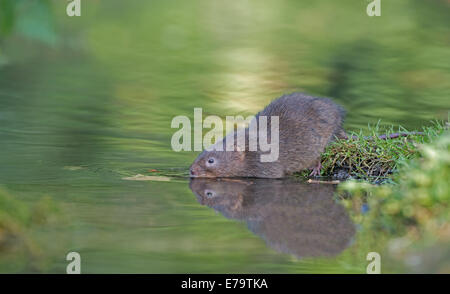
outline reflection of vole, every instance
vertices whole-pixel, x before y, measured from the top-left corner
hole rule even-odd
[[[305,184],[292,181],[270,180],[261,180],[255,179],[251,181],[242,180],[192,179],[190,185],[191,189],[197,196],[199,202],[218,211],[228,218],[246,221],[250,230],[264,239],[268,245],[281,252],[289,253],[298,257],[319,256],[333,256],[338,254],[348,246],[355,231],[354,226],[344,208],[333,200],[334,185]]]
[[[262,153],[259,149],[255,151],[249,151],[248,145],[242,150],[228,151],[204,151],[199,155],[190,168],[191,177],[244,177],[267,178],[280,178],[298,171],[314,167],[312,174],[318,175],[320,170],[320,155],[324,150],[327,144],[336,137],[346,137],[345,133],[342,128],[342,123],[344,112],[341,108],[329,99],[310,96],[302,93],[294,93],[277,98],[263,110],[256,115],[257,119],[262,116],[266,116],[270,126],[270,117],[275,116],[279,118],[279,151],[278,160],[271,162],[261,162],[260,157]],[[226,141],[233,137],[237,137],[236,132],[230,134],[217,144],[223,145],[222,150],[226,150]],[[249,142],[249,132],[246,128],[245,133],[246,142]],[[267,126],[268,131],[272,128]],[[238,140],[234,139],[234,144]]]

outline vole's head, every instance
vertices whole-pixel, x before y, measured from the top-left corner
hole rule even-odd
[[[190,168],[190,176],[193,177],[209,178],[230,177],[235,177],[246,176],[245,171],[245,152],[237,151],[209,151],[205,150],[199,155],[193,163]]]
[[[241,135],[244,130],[241,130],[230,133],[224,138],[208,148],[210,150],[204,150],[196,159],[190,167],[190,177],[212,178],[246,177],[250,176],[247,163],[250,158],[246,150],[246,146],[240,146],[236,143],[238,142],[237,137]],[[232,140],[234,145],[232,149],[227,145],[228,140]],[[230,151],[225,151],[230,149]]]

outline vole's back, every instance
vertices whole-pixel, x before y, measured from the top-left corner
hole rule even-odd
[[[254,172],[261,176],[261,174],[272,177],[281,177],[294,172],[303,170],[311,167],[320,160],[320,155],[324,150],[327,144],[336,137],[343,137],[345,134],[342,128],[342,123],[344,115],[343,109],[328,98],[320,98],[306,95],[302,93],[292,93],[294,94],[285,95],[275,100],[256,116],[279,116],[279,158],[277,162],[267,163],[260,163],[256,156],[251,159],[255,165],[248,165],[251,171],[255,167]]]

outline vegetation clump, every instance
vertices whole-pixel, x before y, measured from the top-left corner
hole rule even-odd
[[[393,177],[394,184],[384,185],[373,185],[366,182],[360,182],[353,180],[345,182],[339,186],[341,191],[350,192],[352,197],[342,199],[342,203],[349,208],[355,221],[361,224],[364,231],[383,231],[389,236],[392,252],[396,257],[408,256],[408,252],[421,245],[432,249],[430,255],[436,256],[437,248],[446,249],[441,252],[445,255],[450,254],[449,248],[450,238],[450,211],[449,207],[450,199],[449,183],[450,171],[450,132],[445,131],[440,137],[427,144],[423,144],[416,147],[420,156],[408,162],[402,163],[398,172]],[[449,270],[450,264],[445,264],[435,271]],[[448,262],[448,259],[442,258],[443,262]],[[419,260],[416,253],[414,260]],[[427,252],[422,249],[417,252]]]
[[[2,273],[6,269],[14,271],[23,263],[25,268],[35,271],[42,267],[42,256],[45,255],[32,233],[34,230],[38,230],[52,224],[60,223],[63,219],[58,206],[48,197],[44,197],[32,205],[26,203],[17,199],[4,190],[0,190],[0,268]],[[17,260],[22,260],[22,262],[17,262]]]
[[[403,162],[419,157],[420,153],[419,146],[425,143],[429,143],[440,136],[445,131],[445,124],[440,122],[435,122],[433,126],[429,127],[424,127],[421,132],[410,132],[402,128],[396,130],[392,127],[386,130],[381,130],[378,124],[374,127],[369,126],[370,136],[364,136],[362,132],[356,133],[350,133],[348,139],[339,139],[329,145],[326,149],[321,158],[322,168],[321,175],[339,179],[362,179],[379,184],[390,180],[392,175]],[[396,133],[410,133],[411,135],[396,138],[380,139],[381,134],[388,136]],[[307,171],[301,174],[307,176]]]

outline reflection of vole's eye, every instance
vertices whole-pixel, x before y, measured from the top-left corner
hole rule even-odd
[[[213,191],[209,190],[205,190],[205,193],[206,197],[211,198],[215,196],[215,193]]]

